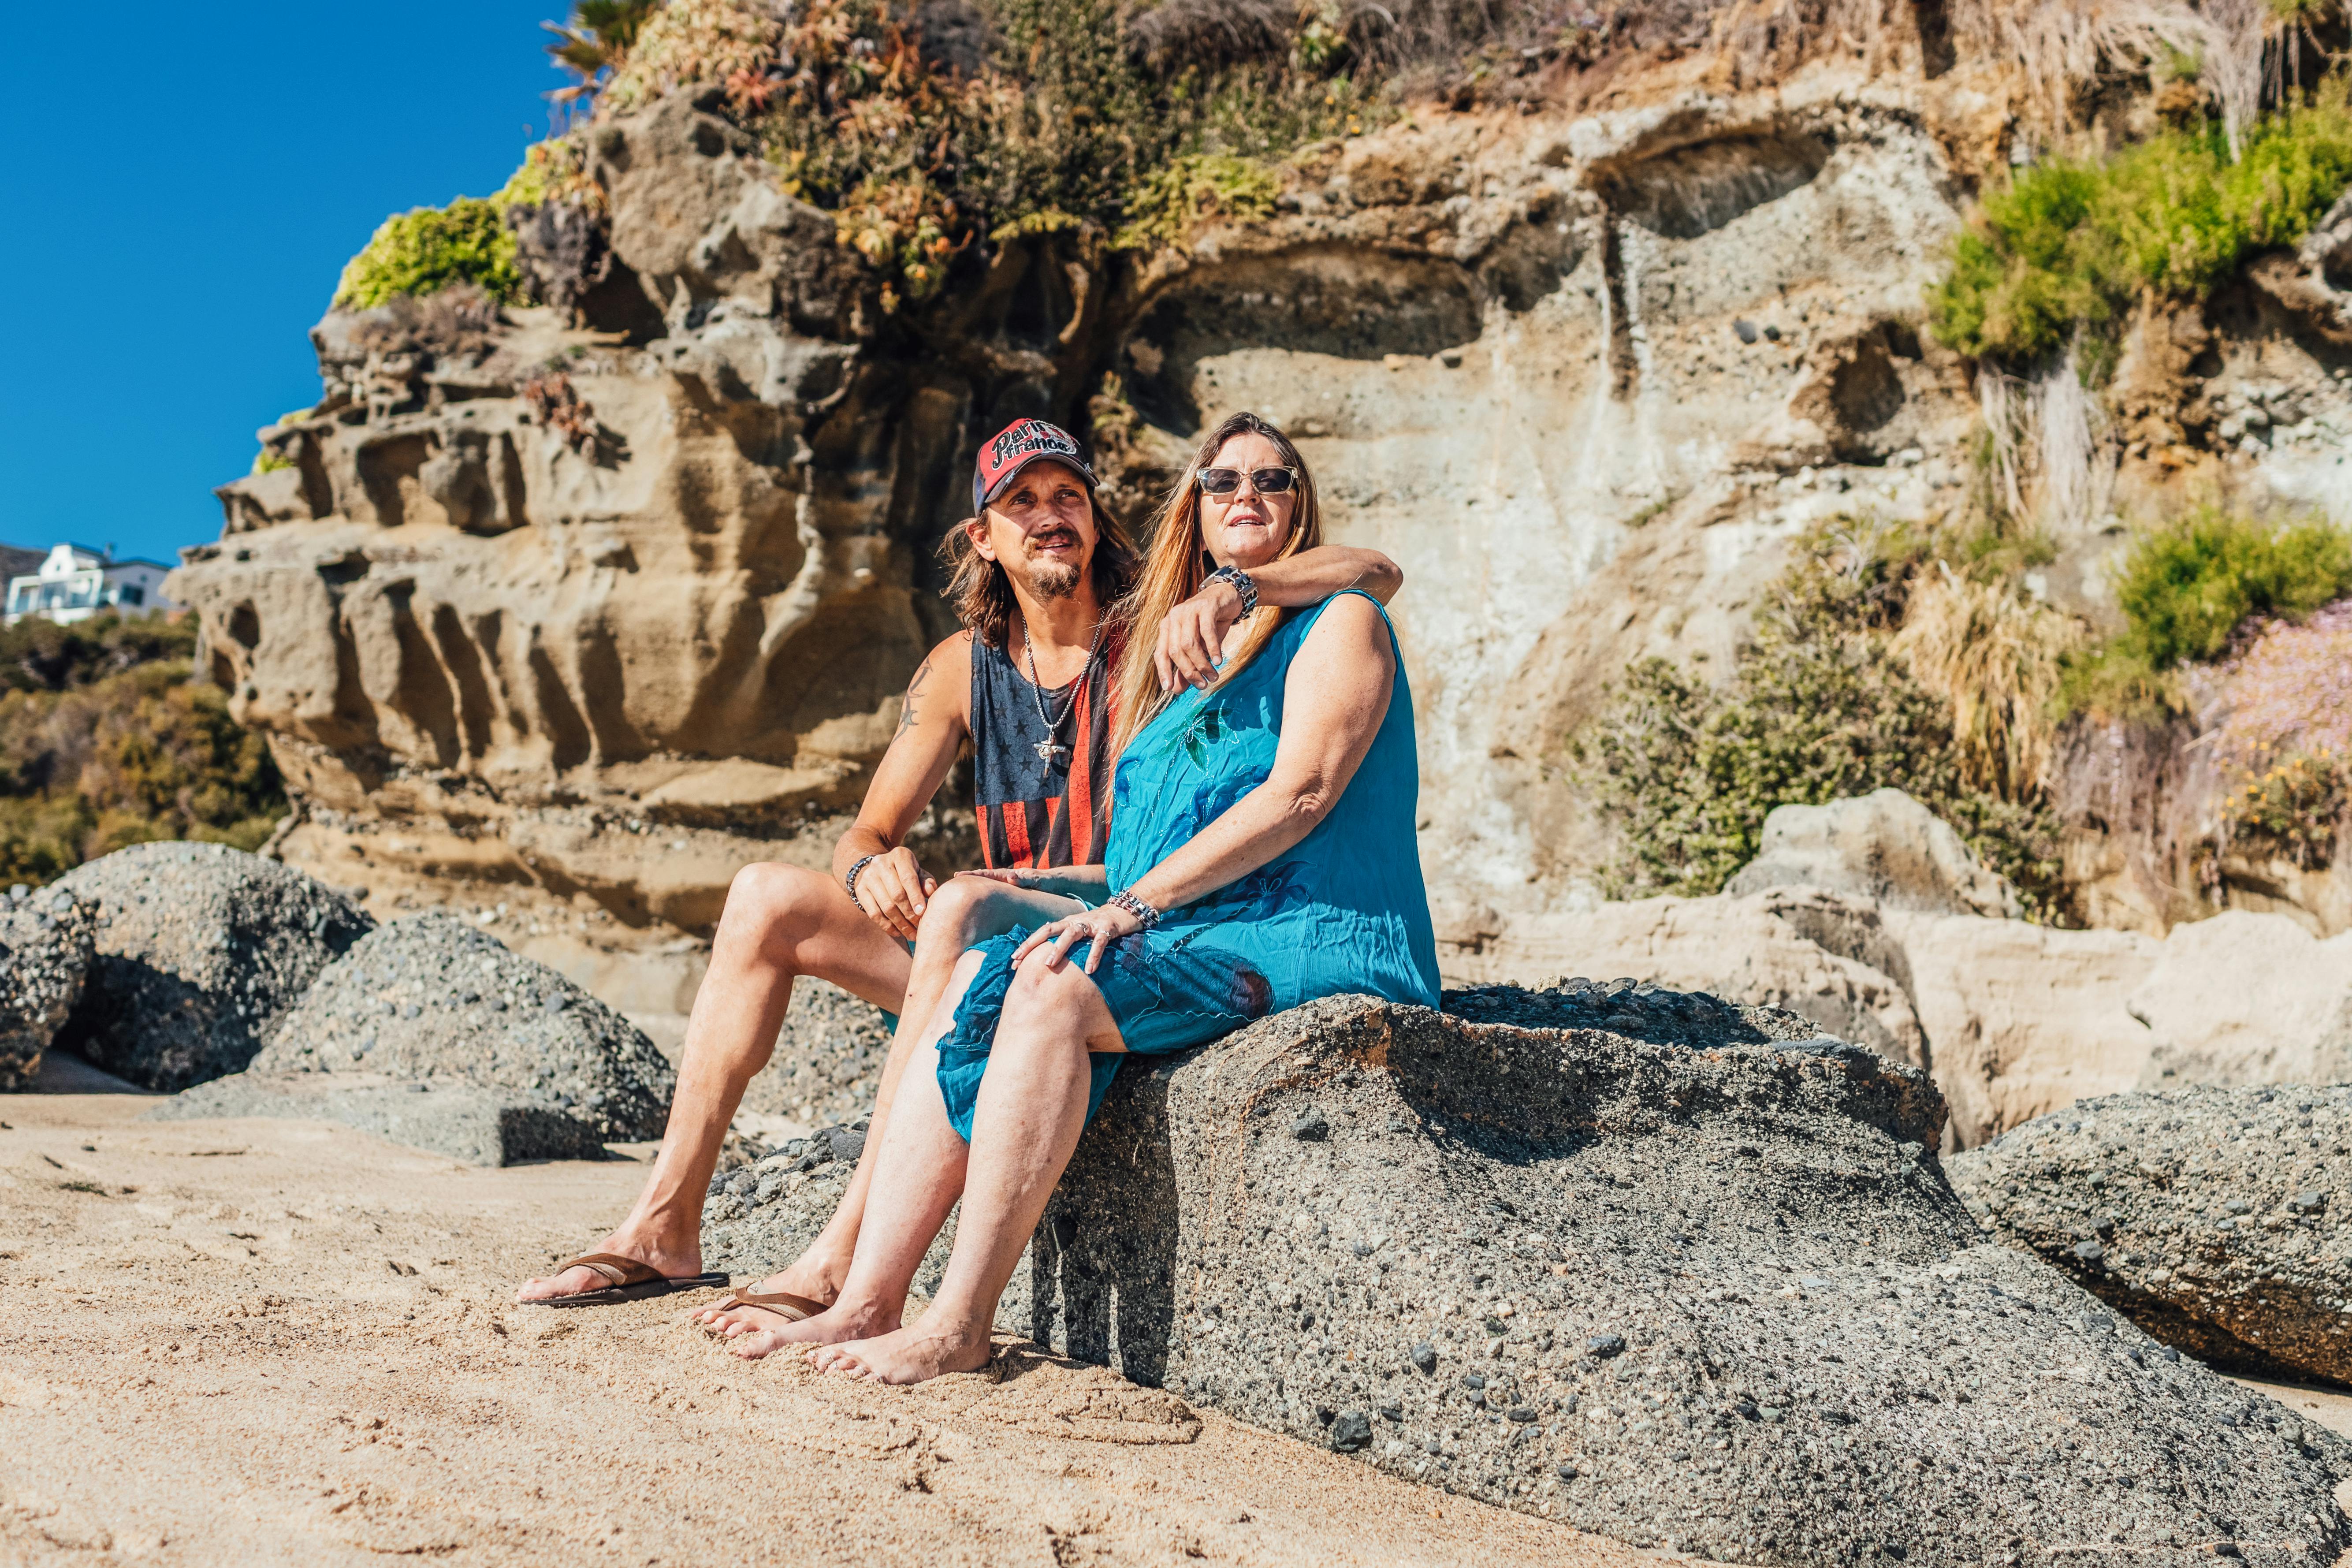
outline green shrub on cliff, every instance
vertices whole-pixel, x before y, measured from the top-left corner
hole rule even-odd
[[[2241,628],[2258,619],[2278,617],[2293,621],[2352,593],[2352,534],[2317,517],[2275,523],[2209,504],[2141,532],[2126,554],[2115,588],[2125,627],[2071,660],[2060,700],[2065,710],[2121,719],[2149,718],[2181,705],[2174,671],[2183,665],[2210,663],[2224,657]]]
[[[1210,153],[1178,158],[1141,183],[1125,199],[1128,220],[1113,239],[1119,248],[1143,249],[1181,244],[1197,225],[1210,218],[1252,219],[1270,215],[1280,190],[1280,180],[1262,160]]]
[[[194,622],[102,616],[68,627],[32,618],[0,632],[0,884],[47,881],[85,860],[132,843],[163,838],[201,839],[253,849],[267,838],[286,809],[282,785],[260,735],[236,726],[218,689],[192,679]]]
[[[344,269],[333,302],[341,310],[369,310],[400,295],[427,295],[458,283],[477,283],[491,300],[502,304],[519,302],[525,295],[523,278],[517,265],[517,240],[505,223],[503,204],[461,196],[444,208],[422,207],[388,218]]]
[[[2055,820],[2029,787],[2015,800],[1971,780],[1967,739],[1956,733],[1951,700],[1921,682],[1895,643],[1921,571],[1929,567],[1925,544],[1898,531],[1874,538],[1822,531],[1805,541],[1727,681],[1715,686],[1656,658],[1633,667],[1610,707],[1573,742],[1577,770],[1600,810],[1620,828],[1624,850],[1605,879],[1611,897],[1714,894],[1758,852],[1764,817],[1780,804],[1816,805],[1889,785],[1907,791],[1952,825],[1980,856],[2021,888],[2037,918],[2052,918],[2063,908]]]
[[[2053,160],[2022,171],[1984,195],[1980,216],[1955,241],[1950,273],[1928,296],[1931,326],[1939,340],[1964,353],[2023,362],[2063,348],[2080,328],[2103,329],[2119,318],[2143,289],[2201,299],[2259,249],[2297,243],[2352,181],[2352,121],[2344,79],[2336,78],[2310,102],[2269,117],[2246,134],[2241,159],[2232,163],[2221,128],[2166,132],[2105,162]]]

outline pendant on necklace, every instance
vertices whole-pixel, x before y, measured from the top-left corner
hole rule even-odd
[[[1050,763],[1058,760],[1070,750],[1067,746],[1058,744],[1050,740],[1035,742],[1034,750],[1041,760]]]

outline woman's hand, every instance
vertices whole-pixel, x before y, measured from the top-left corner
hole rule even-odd
[[[1224,635],[1241,616],[1241,593],[1229,582],[1213,582],[1173,607],[1160,625],[1153,660],[1163,693],[1172,692],[1181,685],[1206,688],[1217,679]]]
[[[1033,950],[1050,945],[1053,952],[1047,962],[1050,967],[1060,968],[1078,942],[1091,941],[1092,944],[1084,973],[1095,974],[1111,944],[1142,929],[1142,922],[1126,909],[1114,905],[1107,905],[1052,922],[1033,931],[1015,952],[1013,961],[1016,967]]]
[[[911,849],[901,847],[872,858],[857,875],[853,897],[871,921],[886,931],[909,942],[914,941],[929,896],[938,889],[936,880],[923,871]]]

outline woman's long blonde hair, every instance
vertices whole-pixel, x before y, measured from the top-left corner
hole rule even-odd
[[[1202,541],[1198,474],[1234,437],[1255,433],[1273,444],[1297,477],[1288,536],[1275,559],[1286,559],[1322,543],[1319,497],[1311,471],[1293,442],[1277,427],[1255,414],[1244,412],[1230,416],[1207,434],[1161,507],[1146,562],[1133,589],[1118,609],[1124,647],[1117,674],[1117,698],[1110,748],[1115,757],[1176,695],[1160,691],[1153,658],[1160,626],[1178,604],[1198,592],[1213,566]],[[1263,648],[1280,623],[1282,610],[1264,604],[1249,617],[1244,641],[1218,676],[1219,687],[1236,678]]]

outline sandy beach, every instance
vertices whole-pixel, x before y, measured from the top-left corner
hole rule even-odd
[[[794,1362],[738,1362],[682,1320],[687,1299],[573,1312],[513,1306],[513,1281],[594,1238],[623,1211],[643,1172],[637,1158],[478,1170],[325,1124],[266,1120],[144,1123],[145,1095],[55,1091],[0,1097],[0,1563],[341,1563],[409,1555],[446,1563],[1075,1564],[1192,1561],[1239,1563],[1627,1563],[1654,1554],[1391,1479],[1353,1461],[1240,1426],[1103,1371],[1009,1347],[985,1373],[900,1392],[818,1376]],[[45,1088],[91,1088],[89,1069],[54,1058]]]

